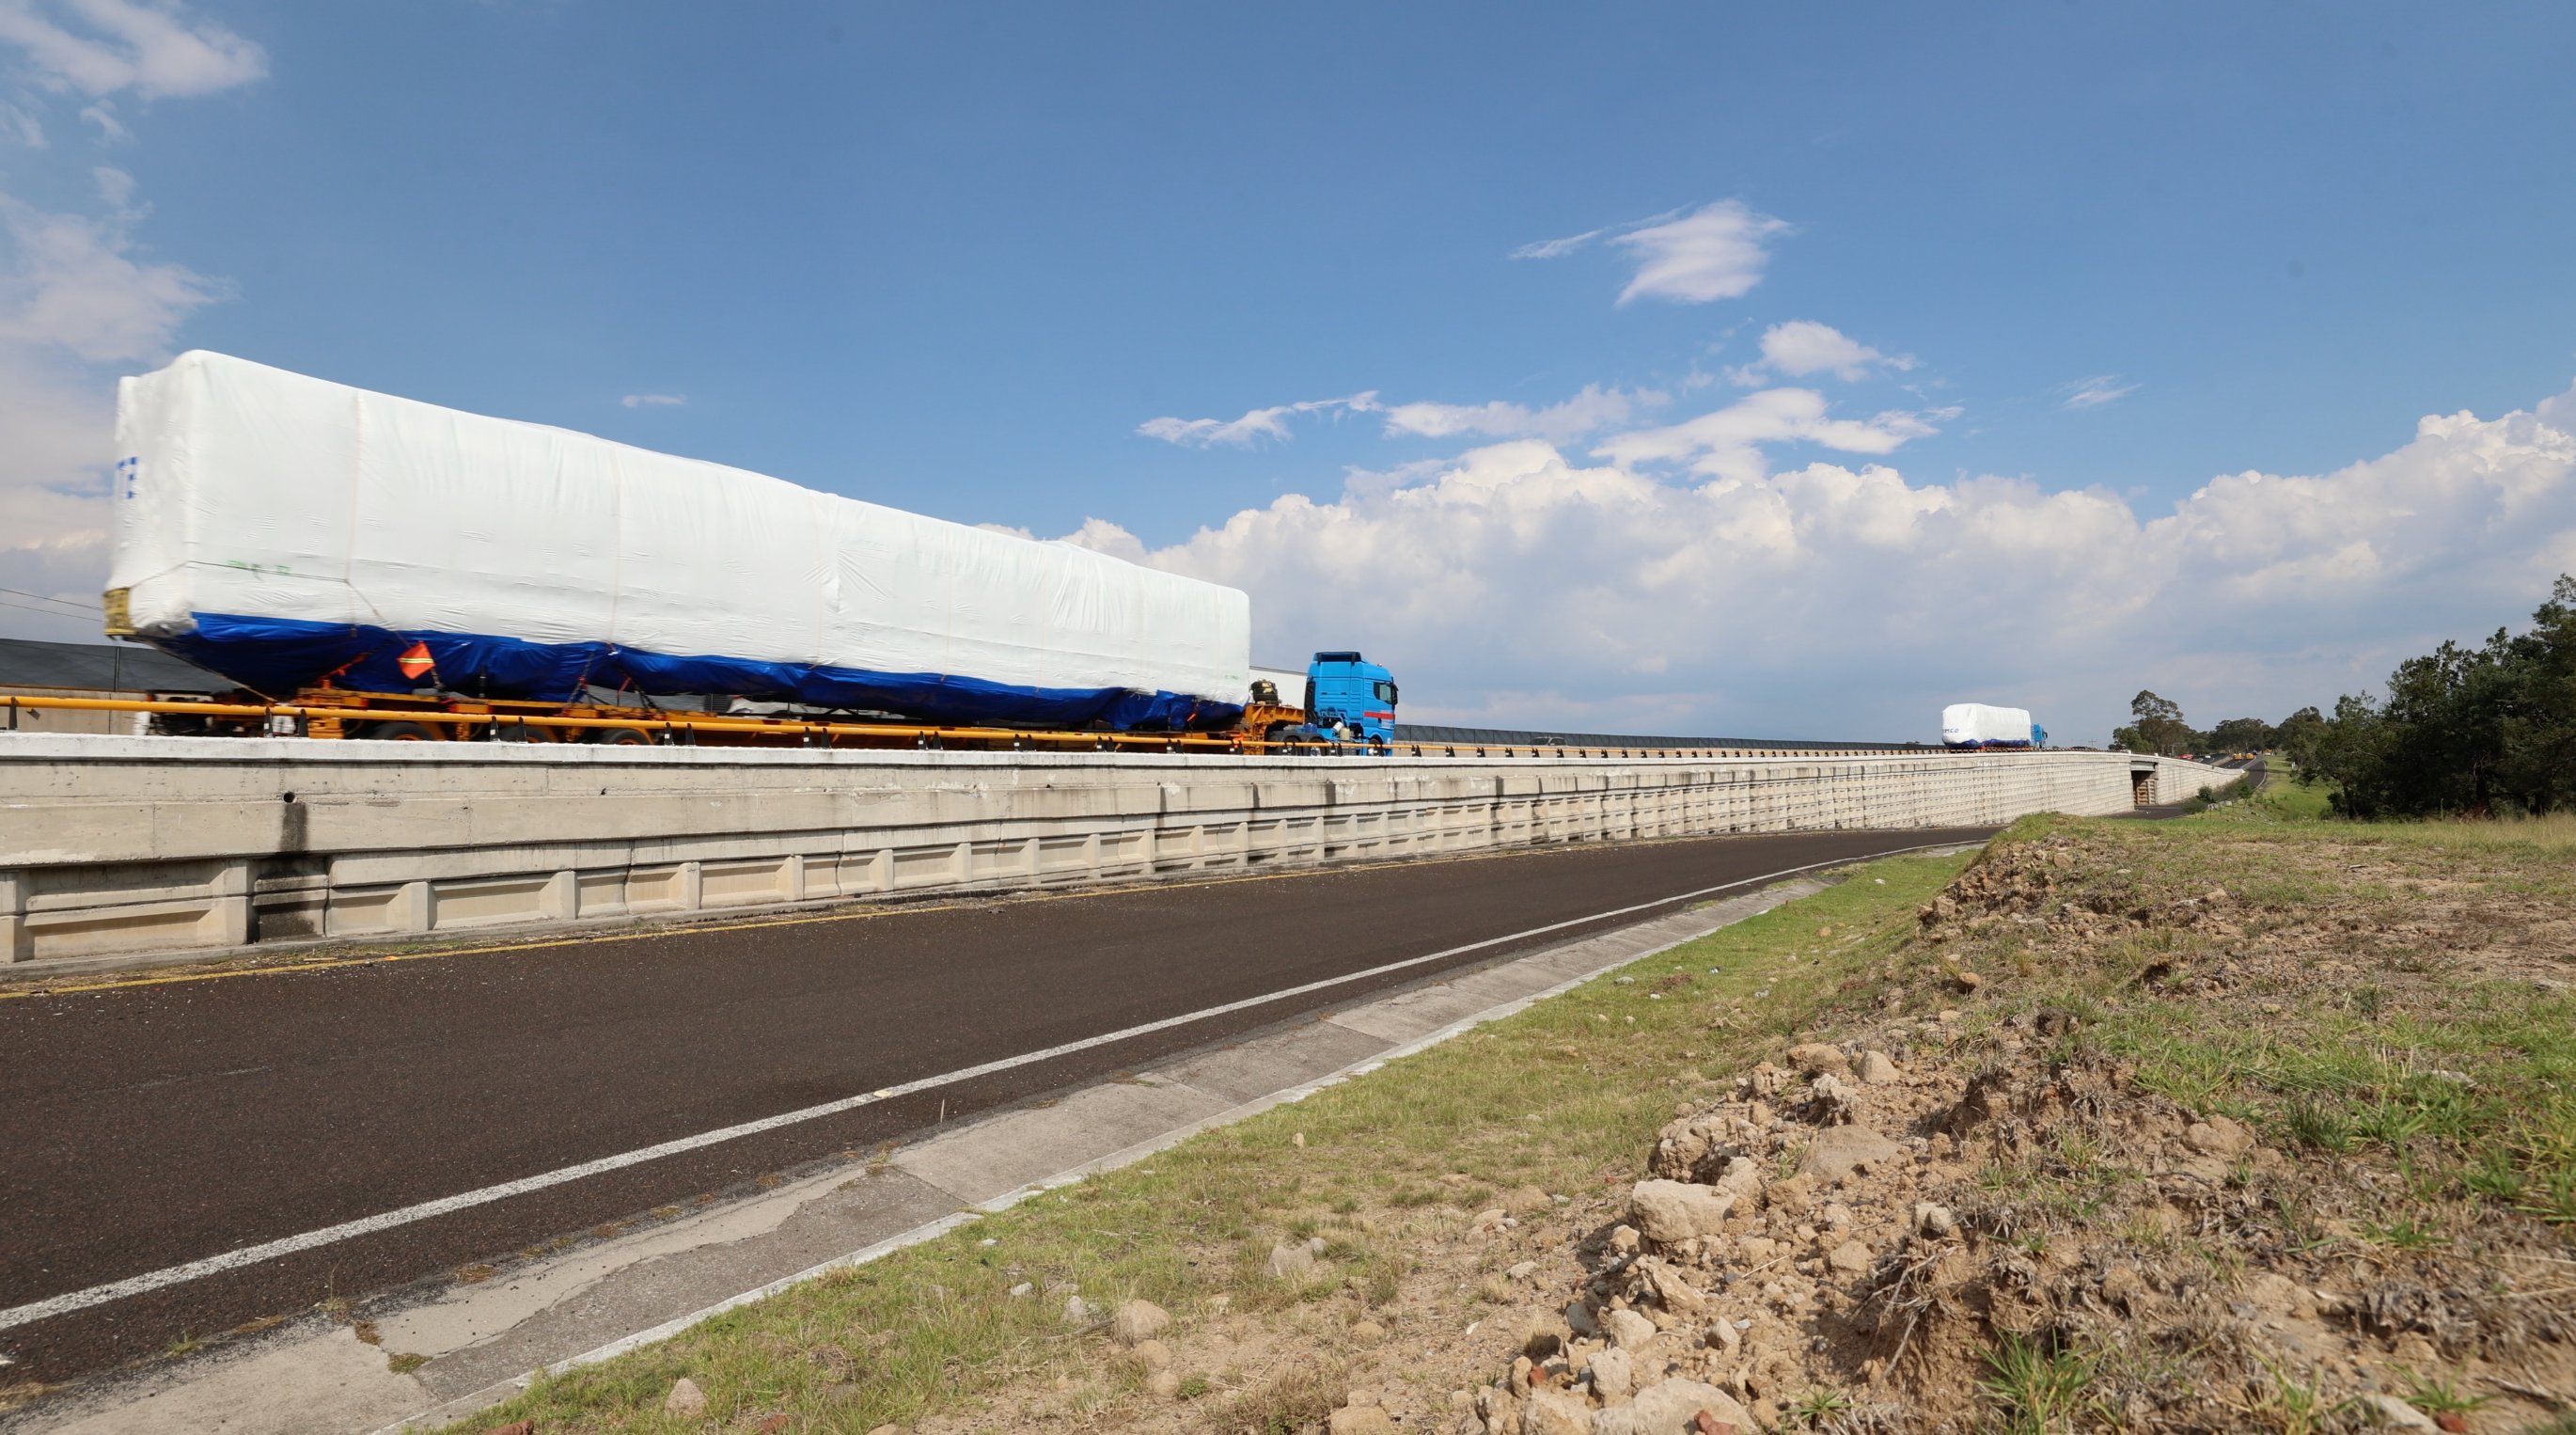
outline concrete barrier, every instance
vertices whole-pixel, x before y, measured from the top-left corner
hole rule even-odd
[[[232,947],[289,939],[391,937],[523,924],[1264,869],[1569,842],[1766,831],[1989,825],[2042,809],[2097,815],[2180,798],[2235,775],[2202,765],[2112,753],[1759,757],[1259,758],[1153,755],[583,747],[40,735],[0,736],[0,962]]]

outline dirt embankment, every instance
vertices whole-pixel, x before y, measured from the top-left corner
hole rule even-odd
[[[2222,884],[2177,891],[2173,873],[2142,874],[2136,847],[2089,845],[2079,833],[2000,847],[1927,905],[1887,1005],[1904,1006],[1903,986],[1931,999],[2000,1004],[2000,1019],[1965,1034],[1959,1009],[1862,1024],[1754,1067],[1731,1096],[1665,1128],[1621,1222],[1580,1242],[1585,1277],[1558,1319],[1533,1322],[1506,1375],[1476,1394],[1482,1429],[1495,1435],[1802,1428],[1847,1432],[1976,1430],[2305,1431],[2376,1428],[2550,1430],[2576,1394],[2576,1267],[2557,1208],[2495,1197],[2456,1175],[2484,1169],[2473,1122],[2440,1134],[2441,1108],[2475,1100],[2478,1077],[2397,1054],[2390,1093],[2343,1104],[2389,1108],[2375,1141],[2296,1101],[2249,1122],[2233,1081],[2195,1107],[2154,1089],[2170,1076],[2126,1049],[2201,1021],[2235,1023],[2239,1038],[2300,1019],[2284,985],[2328,993],[2390,935],[2556,928],[2546,912],[2499,918],[2495,894],[2416,905],[2394,926],[2368,904],[2254,913]],[[2565,968],[2569,953],[2492,942],[2451,951],[2418,985],[2455,989]],[[2135,1002],[2166,1008],[2139,1022],[2119,1013]],[[2400,1000],[2376,984],[2365,1005]]]

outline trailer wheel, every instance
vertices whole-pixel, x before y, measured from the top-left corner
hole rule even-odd
[[[385,722],[372,725],[363,735],[370,740],[404,742],[440,741],[444,736],[426,724],[407,722]]]
[[[641,729],[629,728],[606,728],[596,730],[592,741],[602,745],[625,746],[640,746],[653,745],[654,740],[651,734]]]

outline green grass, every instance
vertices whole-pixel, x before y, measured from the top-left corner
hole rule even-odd
[[[1159,1154],[1150,1165],[1100,1175],[865,1266],[841,1270],[613,1361],[540,1380],[518,1398],[450,1428],[465,1433],[524,1418],[547,1430],[671,1431],[683,1428],[659,1408],[673,1380],[686,1374],[709,1395],[709,1415],[731,1423],[783,1413],[830,1428],[860,1430],[972,1404],[977,1395],[1018,1379],[1061,1375],[1109,1399],[1096,1350],[1063,1338],[1062,1297],[1011,1298],[1012,1284],[1070,1282],[1096,1307],[1141,1295],[1189,1320],[1222,1294],[1239,1310],[1289,1311],[1322,1298],[1379,1304],[1394,1298],[1412,1257],[1402,1221],[1437,1220],[1523,1183],[1578,1193],[1634,1176],[1636,1158],[1684,1095],[1770,1056],[1835,1002],[1866,993],[1912,927],[1911,915],[1964,865],[1965,856],[1883,860],[1822,893],[1623,969],[1629,986],[1602,978],[1479,1031]],[[1218,1372],[1183,1371],[1184,1389],[1224,1399],[1224,1428],[1297,1428],[1331,1384],[1320,1376],[1233,1390]],[[1299,1233],[1324,1235],[1331,1252],[1324,1281],[1295,1287],[1268,1280],[1260,1269],[1273,1242]]]

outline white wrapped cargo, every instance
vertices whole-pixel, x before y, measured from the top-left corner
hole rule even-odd
[[[1941,722],[1943,743],[1950,748],[2033,747],[2044,738],[2026,709],[1971,703],[1949,705],[1943,709]]]
[[[167,368],[120,384],[109,627],[129,631],[265,694],[282,695],[326,677],[343,687],[567,700],[587,686],[653,694],[716,693],[908,715],[925,721],[1142,727],[1228,724],[1249,691],[1249,601],[1242,591],[1159,572],[1063,543],[1034,541],[817,492],[743,470],[643,450],[551,427],[483,417],[359,390],[212,353],[188,352]]]

